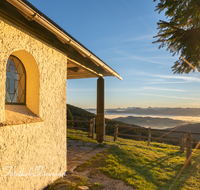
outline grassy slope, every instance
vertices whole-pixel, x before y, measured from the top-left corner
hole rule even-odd
[[[90,160],[80,167],[79,166],[79,171],[90,170],[91,174],[97,169],[99,169],[105,174],[112,178],[122,180],[128,185],[129,185],[136,189],[145,190],[164,190],[171,189],[175,190],[182,189],[191,189],[195,190],[200,189],[200,170],[199,150],[193,154],[193,165],[190,167],[186,167],[181,174],[176,180],[176,178],[181,170],[185,162],[186,153],[181,153],[178,146],[169,145],[160,143],[151,143],[151,147],[146,146],[147,142],[142,141],[138,141],[123,139],[119,138],[118,142],[104,141],[108,144],[112,145],[114,144],[119,146],[112,146],[108,149]],[[86,136],[80,135],[83,134],[88,134],[81,131],[79,135],[68,135],[68,139],[78,140],[88,142],[96,142],[96,141]],[[71,134],[76,131],[70,130]]]

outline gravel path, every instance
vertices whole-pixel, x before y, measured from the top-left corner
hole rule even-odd
[[[132,187],[128,186],[125,185],[123,181],[117,180],[112,179],[103,174],[99,171],[97,170],[91,177],[90,171],[80,172],[74,171],[74,175],[75,174],[79,176],[87,178],[91,183],[93,183],[97,182],[104,186],[103,190],[135,190]]]

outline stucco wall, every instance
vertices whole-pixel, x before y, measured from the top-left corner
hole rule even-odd
[[[28,59],[22,56],[31,56],[35,61],[33,66],[36,70],[36,65],[38,68],[38,76],[29,78],[30,83],[27,84],[35,83],[35,90],[31,89],[30,94],[28,108],[44,120],[43,122],[0,127],[0,189],[9,190],[17,189],[30,190],[28,189],[35,190],[41,189],[54,180],[59,177],[55,175],[60,175],[66,172],[66,88],[67,56],[34,37],[0,17],[0,103],[0,122],[4,121],[5,117],[5,91],[6,65],[9,55],[21,56],[20,59],[26,62],[24,67],[30,69],[33,67],[28,68],[32,62],[28,63]],[[35,102],[31,102],[31,97]]]

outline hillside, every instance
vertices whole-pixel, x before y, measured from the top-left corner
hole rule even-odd
[[[90,119],[94,118],[95,117],[96,119],[96,115],[90,112],[78,107],[68,104],[67,103],[68,108],[70,111],[73,117],[73,120],[90,121]],[[105,119],[106,129],[106,134],[113,135],[114,133],[114,128],[116,124],[121,125],[127,125],[129,124],[125,123],[122,122],[109,119]],[[89,128],[89,125],[87,123],[74,123],[74,127],[87,128],[85,129]],[[133,126],[139,127],[141,126],[135,125]]]
[[[67,105],[67,106],[70,110],[74,118],[78,118],[74,120],[84,120],[82,119],[86,120],[89,120],[94,117],[95,117],[95,114],[92,113],[81,108],[68,104]]]
[[[130,124],[134,124],[147,127],[163,129],[169,127],[175,127],[175,126],[188,124],[189,122],[178,120],[176,120],[168,118],[161,118],[147,117],[143,117],[130,116],[126,117],[119,117],[114,119],[114,120],[119,121]]]
[[[182,125],[172,128],[167,128],[167,130],[183,131],[189,131],[193,132],[200,133],[200,123],[195,123],[197,124],[192,124]],[[193,138],[199,141],[200,139],[200,135],[193,135]],[[177,134],[174,133],[171,135],[175,136],[179,136],[181,135]]]

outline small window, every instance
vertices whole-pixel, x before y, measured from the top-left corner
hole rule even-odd
[[[21,61],[16,57],[11,55],[8,60],[7,62],[6,69],[6,87],[5,92],[6,90],[5,103],[8,104],[21,104],[25,105],[26,103],[26,74],[25,69]]]

